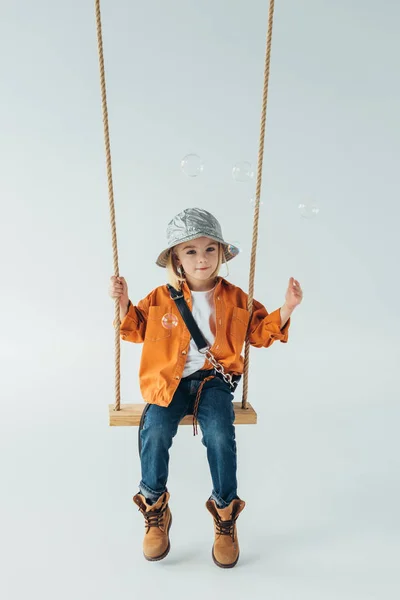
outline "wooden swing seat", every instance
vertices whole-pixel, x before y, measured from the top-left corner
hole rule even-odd
[[[109,404],[109,426],[139,426],[142,414],[146,404],[144,403],[140,403],[138,404],[121,404],[119,410],[115,410],[114,404]],[[241,424],[248,425],[257,423],[257,414],[252,406],[248,403],[245,409],[242,408],[242,402],[233,402],[235,414],[235,425]],[[192,425],[193,415],[187,415],[181,420],[180,425]]]

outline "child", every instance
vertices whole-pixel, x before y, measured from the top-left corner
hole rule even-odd
[[[139,432],[141,467],[142,474],[138,493],[132,498],[144,516],[146,529],[143,545],[144,557],[151,561],[162,560],[170,550],[169,530],[172,522],[167,486],[169,451],[181,420],[186,414],[193,414],[194,423],[198,420],[203,434],[202,442],[206,448],[213,489],[205,505],[213,517],[215,538],[212,553],[215,564],[223,568],[235,567],[239,557],[236,521],[246,503],[237,496],[237,464],[232,387],[197,348],[165,285],[156,288],[135,306],[129,300],[127,283],[123,277],[111,277],[109,293],[112,298],[119,298],[121,339],[144,344],[139,372],[141,393],[147,403]],[[181,291],[215,358],[233,378],[236,384],[243,371],[242,350],[248,329],[249,343],[256,347],[270,347],[275,340],[287,342],[291,314],[303,298],[299,281],[290,278],[284,305],[270,314],[261,303],[254,300],[250,328],[246,293],[218,275],[221,264],[237,256],[238,249],[224,241],[220,225],[213,215],[203,209],[189,208],[174,217],[167,227],[168,247],[160,254],[156,262],[160,267],[166,268],[170,285]]]

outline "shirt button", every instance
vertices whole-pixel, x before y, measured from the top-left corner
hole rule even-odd
[[[186,355],[187,353],[186,349],[185,351],[184,349],[182,352],[182,355]]]
[[[181,378],[179,376],[175,376],[175,379],[179,380]]]

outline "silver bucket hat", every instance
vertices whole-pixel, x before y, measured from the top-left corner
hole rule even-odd
[[[226,262],[235,257],[239,252],[239,248],[224,240],[220,224],[214,216],[205,210],[197,208],[187,208],[173,218],[169,223],[167,229],[167,248],[161,252],[157,259],[156,264],[161,267],[166,267],[168,256],[172,247],[178,244],[192,240],[201,237],[208,237],[222,244],[224,251]]]

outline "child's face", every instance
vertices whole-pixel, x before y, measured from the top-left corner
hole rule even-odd
[[[176,260],[177,266],[182,266],[189,282],[192,280],[201,281],[206,281],[216,269],[218,262],[218,255],[219,247],[218,243],[207,237],[202,237],[180,244],[175,247]]]

